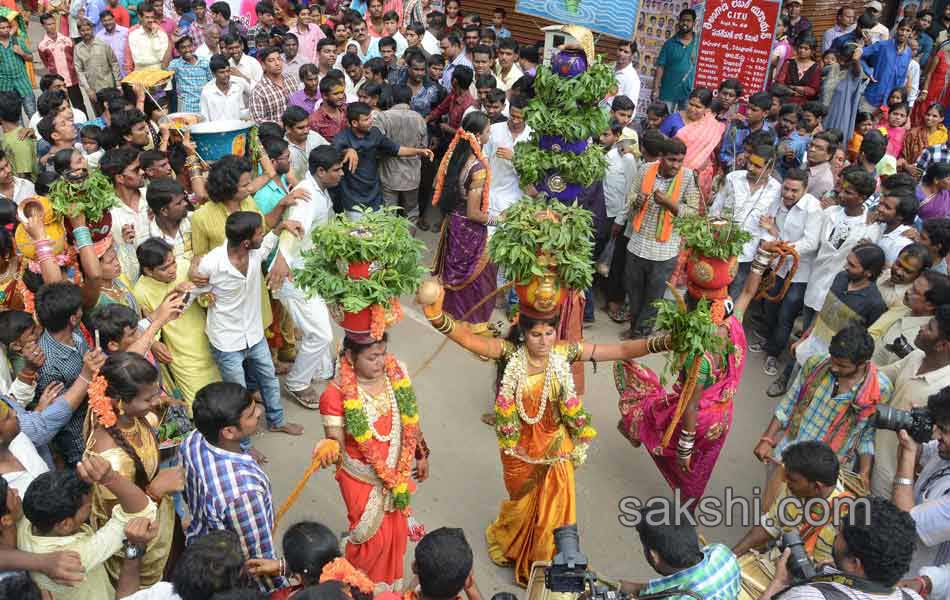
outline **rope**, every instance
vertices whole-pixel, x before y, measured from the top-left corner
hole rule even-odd
[[[760,284],[755,299],[764,299],[770,302],[777,303],[781,301],[785,296],[792,283],[793,278],[798,269],[800,258],[798,253],[792,245],[784,241],[779,242],[773,255],[773,259],[777,257],[776,268],[770,269],[768,273],[764,275]],[[774,285],[778,276],[777,271],[789,256],[793,261],[790,269],[785,278],[783,286],[775,295],[770,295],[768,292]]]

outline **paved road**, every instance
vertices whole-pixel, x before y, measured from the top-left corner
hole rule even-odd
[[[408,365],[419,400],[422,426],[432,452],[430,479],[421,485],[412,502],[417,516],[429,530],[445,525],[463,528],[475,552],[476,578],[485,596],[500,591],[518,592],[510,570],[497,567],[488,559],[483,532],[505,497],[497,445],[493,431],[478,420],[489,407],[494,367],[450,343],[422,373],[415,373],[444,339],[423,321],[409,299],[404,299],[408,317],[390,331],[390,350]],[[577,472],[577,509],[582,548],[596,569],[611,576],[642,580],[653,575],[645,560],[635,530],[622,526],[618,520],[620,499],[629,496],[645,498],[670,495],[669,488],[644,450],[631,447],[616,431],[617,397],[609,364],[601,364],[596,375],[588,363],[586,370],[588,392],[585,399],[600,433],[592,447],[588,463]],[[744,380],[735,401],[734,425],[706,493],[722,499],[730,485],[735,496],[750,496],[753,487],[763,484],[764,469],[750,453],[769,417],[774,401],[763,395],[769,381],[761,372],[761,355],[751,355]],[[286,400],[289,417],[307,427],[303,439],[268,433],[255,439],[256,446],[272,458],[267,470],[272,479],[275,499],[279,505],[295,485],[308,464],[313,443],[323,436],[319,415]],[[330,472],[317,473],[282,523],[281,530],[300,519],[317,519],[339,532],[346,530],[346,513],[335,481]],[[620,328],[599,311],[596,324],[585,332],[589,341],[614,342]],[[746,528],[735,525],[700,528],[707,539],[732,544],[739,540]],[[662,359],[653,356],[647,364],[662,369]],[[434,246],[432,236],[427,234],[430,248]],[[409,547],[407,569],[412,560]]]

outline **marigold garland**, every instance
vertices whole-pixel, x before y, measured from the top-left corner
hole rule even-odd
[[[527,385],[528,376],[526,368],[526,350],[522,345],[509,360],[505,370],[496,400],[495,410],[496,420],[496,434],[500,448],[504,450],[513,450],[519,444],[523,422],[517,405],[519,389]],[[549,363],[547,368],[553,371],[552,375],[559,383],[560,391],[558,402],[560,421],[567,428],[572,439],[578,445],[587,444],[598,434],[591,424],[592,418],[575,391],[569,363],[562,354],[552,351],[549,355]],[[549,392],[546,385],[541,395],[546,396]]]
[[[335,559],[323,567],[320,577],[320,583],[324,583],[328,581],[338,581],[358,590],[366,594],[373,594],[375,586],[368,576],[356,568],[343,557]]]
[[[447,149],[436,176],[432,205],[437,205],[442,195],[446,174],[453,153],[460,140],[464,139],[470,146],[476,159],[482,164],[486,173],[482,195],[481,211],[488,211],[491,177],[491,172],[489,163],[482,152],[481,145],[475,135],[459,128]]]
[[[108,386],[106,379],[102,375],[97,375],[88,387],[88,400],[89,406],[102,426],[108,428],[114,426],[117,422],[117,417],[113,408],[112,401],[106,394],[106,390]]]
[[[386,456],[380,451],[378,446],[370,443],[373,437],[371,427],[359,393],[355,370],[351,362],[345,357],[340,360],[340,385],[343,396],[345,430],[356,440],[362,453],[393,497],[393,504],[397,509],[407,511],[410,503],[409,485],[418,437],[418,409],[415,393],[408,377],[392,354],[387,354],[385,360],[385,371],[396,400],[402,426],[402,447],[396,468],[390,468],[386,463]]]

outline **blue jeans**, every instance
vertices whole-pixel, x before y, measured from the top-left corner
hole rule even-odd
[[[780,357],[787,346],[795,320],[803,309],[805,290],[807,286],[807,282],[797,282],[790,285],[786,295],[779,303],[764,301],[763,308],[765,324],[771,331],[764,348],[767,356]],[[786,280],[777,276],[774,286],[769,291],[770,295],[778,294]]]
[[[249,372],[257,382],[264,403],[266,420],[269,427],[276,427],[284,424],[284,412],[281,401],[280,388],[268,346],[264,338],[252,347],[239,351],[227,352],[218,350],[212,345],[211,349],[213,357],[219,368],[223,381],[237,383],[246,387],[246,382],[244,366],[246,361]]]

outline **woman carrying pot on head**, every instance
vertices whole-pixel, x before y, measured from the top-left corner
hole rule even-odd
[[[495,429],[501,451],[504,482],[510,498],[502,503],[499,516],[486,530],[491,560],[502,566],[514,566],[516,583],[526,586],[533,561],[552,559],[555,552],[552,532],[555,528],[576,522],[574,469],[585,461],[587,447],[596,435],[589,415],[575,391],[571,370],[572,363],[583,361],[597,362],[630,359],[669,349],[669,338],[660,336],[611,344],[569,343],[557,339],[560,303],[543,302],[528,292],[534,286],[518,286],[520,313],[518,321],[505,340],[477,336],[467,323],[457,322],[444,310],[445,290],[436,284],[437,290],[424,295],[425,285],[418,298],[431,325],[457,344],[477,354],[497,360],[499,388],[495,405]]]

